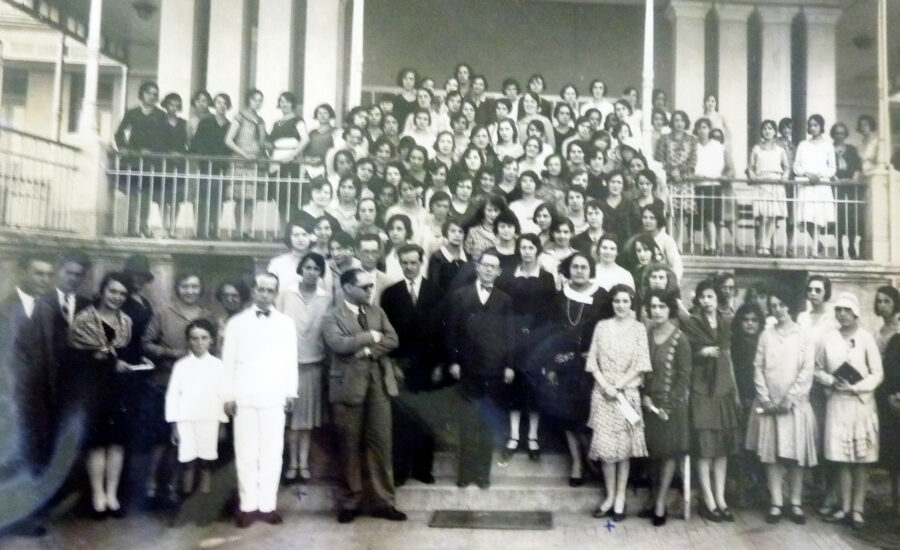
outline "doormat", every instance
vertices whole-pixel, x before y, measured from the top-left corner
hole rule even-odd
[[[485,529],[508,530],[551,530],[553,526],[553,516],[551,512],[541,511],[478,511],[456,510],[438,510],[433,514],[428,527],[442,528]]]

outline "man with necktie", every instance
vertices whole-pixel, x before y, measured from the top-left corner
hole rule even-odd
[[[272,308],[280,286],[277,276],[271,273],[258,273],[252,291],[253,305],[232,317],[227,323],[222,357],[225,365],[224,396],[226,413],[234,418],[234,443],[240,505],[235,521],[238,527],[247,527],[258,519],[270,524],[281,524],[282,519],[275,509],[281,471],[284,440],[285,412],[292,410],[298,387],[296,328],[292,319]]]
[[[452,294],[449,303],[451,309],[446,338],[450,364],[449,371],[451,378],[459,380],[458,390],[462,399],[458,417],[460,441],[457,485],[461,487],[474,483],[483,489],[489,487],[493,445],[492,433],[495,421],[502,423],[502,415],[496,403],[503,386],[513,381],[512,343],[514,339],[512,302],[509,296],[493,285],[500,273],[500,254],[494,248],[484,251],[476,266],[476,281],[459,289]]]
[[[392,453],[391,412],[390,397],[397,395],[397,384],[392,363],[387,355],[399,345],[397,335],[383,310],[370,302],[374,284],[370,275],[361,269],[351,269],[341,274],[340,281],[344,296],[326,315],[323,324],[323,335],[326,343],[333,353],[329,382],[329,400],[332,406],[342,476],[342,483],[338,521],[344,523],[352,522],[359,513],[364,494],[363,467],[368,471],[370,494],[365,495],[367,502],[372,503],[371,516],[395,521],[405,520],[407,516],[394,507],[395,492],[391,461]]]
[[[442,295],[436,284],[420,275],[425,251],[417,244],[406,244],[398,247],[397,254],[404,278],[386,289],[381,300],[382,307],[398,335],[399,346],[390,354],[404,376],[407,391],[394,401],[393,420],[395,438],[393,452],[395,483],[401,486],[409,476],[426,483],[433,483],[434,479],[431,473],[433,463],[434,439],[424,426],[418,412],[411,407],[406,407],[400,401],[411,393],[417,393],[432,390],[440,376],[440,370],[435,375],[440,350],[436,330],[439,321],[435,316]],[[422,400],[428,399],[424,394]]]

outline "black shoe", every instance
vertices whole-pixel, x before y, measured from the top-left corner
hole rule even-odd
[[[698,510],[698,515],[704,519],[715,523],[719,523],[724,521],[721,511],[717,509],[710,509],[703,503],[701,503]]]
[[[482,481],[477,481],[476,484],[479,488],[480,489],[484,490],[489,489],[490,485],[490,481],[488,480],[480,480]]]
[[[279,525],[283,523],[283,519],[275,510],[268,512],[259,512],[258,516],[260,520],[271,525]]]
[[[799,505],[791,505],[789,517],[790,517],[791,521],[798,525],[806,525],[806,517],[801,506]]]
[[[622,512],[615,512],[613,509],[612,517],[611,515],[613,521],[618,523],[624,521],[627,517],[626,509],[624,507]]]
[[[507,442],[505,446],[502,451],[501,455],[504,462],[508,462],[518,449],[519,444],[519,440],[512,438],[508,438]]]
[[[733,514],[731,513],[729,508],[724,508],[720,510],[720,511],[723,521],[728,522],[734,522],[735,518]]]
[[[771,524],[775,524],[779,523],[782,518],[783,514],[782,509],[776,506],[771,506],[770,510],[765,519],[766,523]]]
[[[583,477],[570,477],[569,480],[569,486],[572,487],[580,487],[584,485],[584,481]]]
[[[95,521],[102,521],[106,519],[109,515],[107,510],[99,511],[91,507],[88,514],[90,518]]]
[[[539,445],[537,439],[528,439],[528,456],[530,460],[535,461],[540,461],[541,450]]]
[[[7,528],[0,531],[0,537],[7,535],[30,538],[38,538],[46,536],[48,533],[48,529],[42,524],[32,519],[28,519],[20,523]]]
[[[667,520],[667,510],[662,516],[658,516],[654,514],[652,518],[652,525],[656,527],[662,526],[666,524]]]
[[[611,517],[612,513],[612,508],[605,511],[598,507],[592,511],[592,517],[599,519],[604,518]]]
[[[359,510],[355,509],[341,509],[338,514],[337,519],[338,523],[344,524],[352,522],[359,514]]]
[[[388,520],[389,521],[407,521],[407,515],[393,507],[388,507],[374,510],[370,513],[371,517]]]
[[[108,509],[107,512],[108,516],[117,519],[122,519],[126,517],[127,513],[124,507],[120,507],[116,510]]]
[[[234,521],[236,526],[242,529],[249,527],[256,519],[256,511],[250,512],[238,511],[235,515]]]

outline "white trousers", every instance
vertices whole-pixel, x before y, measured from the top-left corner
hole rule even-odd
[[[234,441],[240,503],[240,511],[245,512],[270,512],[275,510],[282,465],[282,457],[284,442],[285,413],[283,407],[257,408],[238,406],[234,419]]]
[[[177,422],[179,440],[178,457],[179,462],[184,463],[190,462],[198,458],[204,460],[212,461],[218,458],[217,452],[219,425],[219,421],[213,420],[211,421],[185,421]]]

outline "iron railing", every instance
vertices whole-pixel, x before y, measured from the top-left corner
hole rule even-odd
[[[817,258],[865,258],[870,254],[865,238],[864,222],[867,214],[867,186],[865,182],[846,180],[823,181],[816,184],[801,180],[766,180],[693,178],[681,184],[669,182],[669,230],[684,255],[714,255]],[[709,239],[715,227],[715,243]]]
[[[309,179],[299,163],[280,163],[262,159],[249,161],[232,157],[119,153],[111,150],[107,171],[112,195],[110,234],[120,236],[216,240],[274,240],[282,234],[284,224],[300,208],[304,185]]]
[[[78,160],[80,149],[12,128],[0,125],[0,227],[31,230],[71,231],[73,227],[72,212],[73,200],[79,183],[78,174]]]

